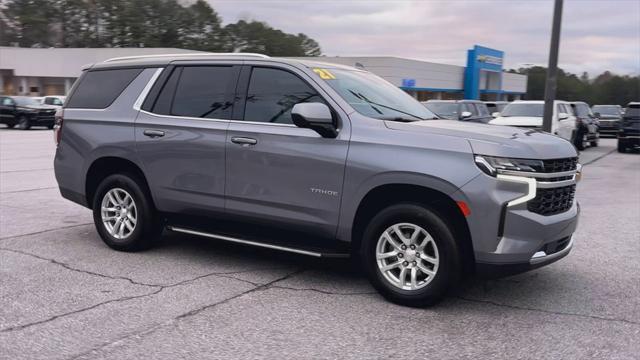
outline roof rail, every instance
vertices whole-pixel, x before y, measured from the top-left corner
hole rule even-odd
[[[188,53],[166,54],[157,54],[121,57],[111,58],[104,61],[105,62],[110,62],[128,60],[149,58],[166,57],[173,57],[206,56],[247,56],[265,58],[269,58],[269,56],[263,54],[255,53],[244,53],[240,52],[234,53],[210,53],[212,52],[204,53],[199,52],[197,53]]]

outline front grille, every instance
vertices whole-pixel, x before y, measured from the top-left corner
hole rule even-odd
[[[577,156],[572,158],[555,159],[547,160],[543,160],[544,167],[543,172],[547,173],[562,172],[576,170],[577,168],[578,160]]]
[[[55,110],[42,110],[38,112],[38,116],[37,116],[39,120],[54,120],[55,116]]]
[[[570,186],[551,188],[538,188],[537,191],[536,197],[527,203],[528,210],[535,213],[546,216],[562,213],[567,211],[572,207],[575,194],[576,185],[570,185]]]

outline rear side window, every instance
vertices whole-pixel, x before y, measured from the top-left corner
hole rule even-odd
[[[291,117],[291,110],[295,104],[306,102],[324,102],[321,96],[310,86],[304,81],[297,76],[287,71],[270,68],[254,68],[252,72],[247,93],[244,120],[249,121],[289,124],[293,124]]]
[[[171,108],[171,115],[202,118],[230,119],[232,106],[231,94],[235,89],[237,73],[232,66],[194,66],[182,68],[173,97]],[[157,101],[168,102],[170,97],[164,94],[164,89]],[[173,80],[175,72],[169,80]],[[167,91],[172,87],[166,86]],[[155,106],[162,106],[158,102]]]
[[[84,75],[78,86],[73,92],[73,96],[69,99],[67,108],[80,108],[103,109],[111,105],[113,102],[122,92],[142,71],[142,69],[117,69],[113,70],[90,71]]]

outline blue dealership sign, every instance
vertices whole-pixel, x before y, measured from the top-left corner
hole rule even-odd
[[[467,65],[465,70],[464,89],[464,99],[479,99],[480,92],[479,88],[480,76],[480,71],[489,71],[499,73],[501,84],[501,76],[503,65],[504,52],[497,50],[476,45],[475,45],[473,49],[468,50]]]
[[[415,87],[416,84],[416,80],[414,79],[402,79],[402,87]]]

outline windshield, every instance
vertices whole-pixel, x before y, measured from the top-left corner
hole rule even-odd
[[[316,73],[359,113],[369,117],[386,120],[401,120],[410,121],[430,119],[436,119],[435,115],[416,100],[402,90],[383,79],[368,72],[356,70],[332,69],[313,69]]]
[[[36,99],[28,97],[14,97],[14,99],[17,105],[21,106],[25,106],[40,105],[40,103]]]
[[[640,117],[640,105],[631,105],[633,106],[629,106],[625,112],[624,117],[627,118],[636,118]]]
[[[456,120],[459,118],[458,109],[458,105],[455,103],[428,102],[423,103],[425,107],[440,117],[445,119],[449,119]]]
[[[505,117],[514,116],[539,117],[543,117],[544,104],[540,103],[512,103],[507,105],[501,113],[501,116]]]
[[[620,116],[621,112],[619,107],[610,105],[594,105],[592,109],[594,111],[592,112],[597,112],[601,114],[602,115],[607,115]]]

